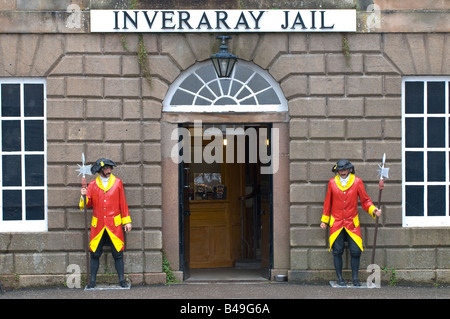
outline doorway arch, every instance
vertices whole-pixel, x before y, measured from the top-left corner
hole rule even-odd
[[[272,77],[269,72],[250,62],[239,61],[230,79],[219,79],[215,74],[213,66],[210,62],[197,63],[180,74],[178,78],[171,84],[163,101],[162,124],[162,141],[163,201],[163,244],[166,254],[174,266],[179,265],[179,269],[186,275],[187,270],[183,262],[184,254],[182,245],[183,237],[183,218],[182,214],[175,215],[175,210],[181,212],[182,197],[174,194],[181,195],[180,187],[183,171],[179,165],[175,165],[170,153],[177,141],[169,140],[173,130],[184,128],[198,120],[205,124],[235,125],[240,124],[256,126],[274,127],[282,132],[282,159],[283,171],[273,175],[272,189],[282,184],[286,192],[285,196],[274,198],[274,204],[278,211],[282,211],[284,215],[283,219],[284,223],[279,233],[285,234],[289,221],[289,213],[288,194],[289,190],[288,157],[288,105],[280,86]],[[285,240],[283,258],[287,260],[283,263],[282,269],[287,269],[289,257],[289,243]],[[177,253],[173,253],[174,247],[179,244]],[[178,236],[173,236],[175,229]],[[168,245],[173,249],[168,252]],[[284,207],[280,209],[280,201]],[[273,224],[270,229],[273,233]]]

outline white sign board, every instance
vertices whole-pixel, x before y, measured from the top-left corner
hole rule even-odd
[[[188,32],[192,33],[201,32],[212,32],[216,33],[231,32],[350,32],[356,32],[356,10],[346,10],[342,9],[324,10],[320,9],[310,10],[264,10],[255,9],[251,10],[94,10],[90,10],[91,24],[91,32]]]

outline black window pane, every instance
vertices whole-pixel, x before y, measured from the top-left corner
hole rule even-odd
[[[42,190],[27,190],[26,193],[26,220],[43,220],[44,218],[44,191]]]
[[[26,120],[25,123],[25,151],[44,151],[44,122],[41,120]]]
[[[25,172],[26,170],[25,178],[25,182],[26,186],[44,186],[44,155],[25,155]]]
[[[2,149],[4,152],[13,151],[21,151],[21,134],[20,121],[16,120],[3,120],[2,123]]]
[[[423,82],[405,82],[405,113],[417,113],[424,114],[424,86]]]
[[[438,185],[434,185],[432,186],[428,186],[428,216],[445,216],[446,210],[446,197],[445,186]]]
[[[409,182],[420,182],[424,180],[424,169],[423,162],[424,164],[423,152],[406,152],[405,156],[406,176],[406,181]]]
[[[445,82],[427,82],[427,107],[428,113],[434,113],[434,114],[438,113],[440,114],[445,113]]]
[[[423,186],[406,186],[406,210],[405,215],[408,216],[424,216],[424,191]]]
[[[428,118],[427,125],[428,125],[427,132],[428,135],[427,138],[428,147],[445,147],[445,119],[443,118]]]
[[[44,116],[44,99],[43,84],[24,84],[24,112],[25,116]]]
[[[2,220],[22,220],[22,194],[20,190],[3,190],[3,205]]]
[[[22,186],[21,179],[21,155],[2,155],[2,186]]]
[[[3,117],[10,116],[20,116],[20,84],[1,84],[1,114]]]
[[[422,118],[406,118],[405,123],[405,146],[408,147],[423,147],[424,138],[423,127],[424,123],[424,119]]]
[[[445,159],[445,152],[428,152],[428,181],[445,181],[446,170]]]

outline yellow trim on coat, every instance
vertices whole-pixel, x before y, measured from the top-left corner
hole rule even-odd
[[[105,226],[97,235],[97,236],[93,238],[90,242],[90,248],[92,252],[94,252],[96,251],[99,244],[100,240],[101,239],[106,228]]]
[[[122,224],[126,224],[131,223],[131,217],[129,216],[122,218]]]
[[[324,215],[322,215],[321,222],[328,224],[329,220],[330,220],[330,216]]]
[[[329,240],[330,245],[329,250],[330,252],[334,242],[342,230],[345,229],[350,236],[355,242],[361,250],[362,251],[363,251],[362,238],[361,238],[352,232],[347,230],[345,227],[343,227],[330,235]]]
[[[110,178],[108,184],[106,188],[104,187],[102,182],[99,175],[98,177],[97,175],[96,182],[97,186],[101,189],[106,193],[114,184],[116,178],[115,177],[112,173],[110,176]]]
[[[79,206],[80,210],[83,210],[84,208],[84,203],[83,196],[80,197]],[[86,198],[86,205],[88,204],[88,200],[89,200],[87,196]]]
[[[331,251],[332,246],[337,237],[344,228],[343,226],[342,228],[336,231],[332,234],[331,234],[329,238],[329,242],[330,248],[329,246],[329,251]]]
[[[93,238],[90,242],[90,247],[93,252],[97,250],[99,243],[102,237],[105,230],[107,231],[114,246],[117,251],[121,251],[124,245],[124,242],[123,242],[115,235],[111,232],[108,228],[104,227],[97,236]]]
[[[371,214],[374,219],[376,218],[376,216],[373,212],[376,207],[373,205],[371,205],[368,210],[368,213]]]
[[[339,175],[336,175],[335,178],[335,182],[337,186],[341,191],[345,191],[350,188],[353,184],[355,180],[355,175],[350,173],[350,176],[348,181],[345,187],[343,187],[340,181],[340,179]]]
[[[352,232],[347,230],[347,232],[350,236],[355,242],[361,250],[362,251],[363,251],[362,238],[358,236]]]

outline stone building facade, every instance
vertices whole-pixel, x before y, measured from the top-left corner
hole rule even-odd
[[[26,286],[65,283],[69,265],[79,265],[84,274],[84,218],[78,207],[80,180],[75,170],[84,152],[89,163],[105,155],[119,164],[113,173],[123,179],[134,228],[126,238],[125,269],[134,284],[163,283],[167,279],[161,264],[166,257],[179,280],[183,275],[180,258],[179,169],[170,157],[174,142],[170,133],[180,125],[200,119],[206,123],[268,123],[279,130],[279,169],[273,176],[273,188],[271,277],[283,273],[292,282],[322,281],[334,276],[332,259],[327,247],[326,233],[319,226],[323,201],[332,166],[339,158],[348,158],[356,166],[356,172],[365,182],[367,192],[375,201],[378,193],[378,177],[376,173],[382,154],[386,153],[390,175],[383,193],[383,214],[378,231],[376,263],[387,269],[395,269],[398,280],[438,284],[450,282],[450,219],[448,211],[444,214],[447,224],[409,227],[405,224],[406,159],[404,106],[405,80],[426,81],[434,77],[445,84],[445,103],[448,115],[450,70],[449,5],[444,1],[437,1],[434,8],[423,8],[424,1],[408,1],[408,7],[395,7],[388,1],[337,1],[338,5],[323,1],[320,8],[355,8],[357,12],[357,33],[236,33],[228,42],[229,50],[241,60],[255,65],[271,76],[282,89],[289,111],[244,114],[190,113],[163,112],[163,103],[172,84],[183,74],[218,50],[219,43],[214,33],[146,33],[142,35],[148,57],[151,81],[147,81],[137,60],[139,34],[89,33],[89,9],[130,8],[128,1],[60,1],[57,6],[51,1],[40,1],[37,7],[26,1],[11,0],[0,3],[0,83],[44,83],[45,111],[43,116],[45,145],[44,228],[39,230],[15,229],[8,231],[8,221],[1,220],[0,245],[0,278],[5,286]],[[365,251],[361,265],[361,276],[369,263],[375,224],[362,210],[360,214]],[[139,1],[138,8],[189,8],[174,1],[161,6],[157,1]],[[369,5],[378,5],[381,22],[375,30],[367,20],[374,11],[365,11]],[[318,8],[318,1],[302,1],[302,5],[291,1],[289,10]],[[68,27],[68,21],[75,12],[67,9],[71,4],[78,8],[80,27]],[[259,5],[249,1],[229,2],[233,9],[255,8]],[[104,256],[102,273],[114,269],[111,256]],[[224,4],[208,1],[200,8],[221,8]],[[444,147],[448,161],[448,143]]]

